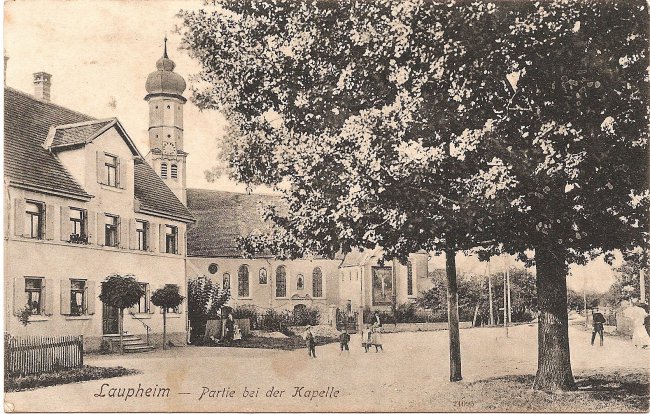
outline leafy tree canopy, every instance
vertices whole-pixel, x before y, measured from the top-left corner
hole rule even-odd
[[[219,312],[223,305],[228,302],[230,296],[229,291],[220,289],[219,285],[215,283],[210,279],[206,277],[200,277],[188,280],[188,310],[190,319],[200,319],[217,318]]]
[[[107,277],[101,284],[101,291],[99,298],[102,302],[110,306],[120,309],[124,309],[129,308],[139,302],[140,299],[145,293],[141,286],[137,281],[133,275],[127,275],[123,276],[114,274]]]
[[[179,293],[179,286],[174,284],[166,284],[164,287],[153,292],[151,296],[151,302],[156,306],[158,306],[166,310],[170,308],[174,308],[178,306],[182,303],[185,298]]]
[[[296,257],[312,251],[330,255],[356,247],[384,246],[387,256],[402,256],[420,249],[430,250],[450,244],[462,248],[486,244],[517,254],[543,245],[558,249],[562,258],[583,263],[594,251],[643,245],[649,200],[647,186],[647,14],[645,3],[608,3],[589,1],[442,4],[425,1],[332,2],[258,1],[244,2],[221,0],[211,9],[183,13],[185,45],[202,66],[194,96],[199,107],[220,109],[231,122],[223,153],[236,180],[254,184],[268,184],[283,190],[290,208],[287,213],[268,212],[279,227],[275,234],[246,240],[249,251],[271,245],[280,256]]]

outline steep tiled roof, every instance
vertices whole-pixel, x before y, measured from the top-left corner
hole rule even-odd
[[[361,266],[367,264],[369,260],[381,253],[381,248],[377,248],[373,249],[367,249],[363,251],[357,250],[359,249],[354,249],[345,255],[340,267],[348,267]]]
[[[89,139],[111,123],[121,128],[116,119],[96,121],[91,117],[48,102],[41,101],[29,95],[11,88],[5,88],[4,127],[4,175],[13,183],[25,185],[37,189],[87,198],[91,197],[66,170],[55,155],[43,148],[51,127],[66,126],[62,131],[74,130],[58,137],[66,145],[81,144],[84,137]],[[135,164],[135,197],[139,200],[141,209],[154,213],[175,217],[191,221],[192,217],[187,209],[148,165],[142,161]],[[68,124],[88,123],[88,128],[78,125],[70,128]],[[126,142],[130,147],[133,142]]]
[[[72,146],[70,145],[84,144],[91,141],[93,139],[105,128],[111,124],[115,123],[115,119],[104,120],[92,121],[89,123],[65,125],[57,127],[50,147]]]
[[[89,121],[90,117],[53,104],[38,100],[28,95],[10,88],[5,88],[4,125],[4,175],[12,182],[46,190],[61,192],[80,197],[91,197],[64,168],[56,157],[42,146],[47,136],[50,127],[58,125]]]
[[[188,256],[212,257],[240,257],[243,253],[237,248],[236,237],[250,235],[253,231],[266,232],[271,226],[262,219],[260,212],[261,207],[272,205],[281,207],[283,203],[279,197],[267,195],[243,194],[218,191],[195,189],[187,189],[187,200],[188,208],[196,219],[196,223],[189,226],[187,233],[187,250]]]
[[[134,189],[135,197],[140,203],[140,209],[156,213],[160,213],[184,219],[189,221],[193,221],[192,215],[188,210],[169,188],[164,183],[152,168],[143,159],[136,159],[135,164],[135,168]]]

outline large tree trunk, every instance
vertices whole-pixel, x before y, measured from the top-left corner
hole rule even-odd
[[[577,389],[571,370],[568,329],[568,324],[566,282],[567,267],[565,261],[565,251],[561,246],[545,246],[536,248],[537,292],[539,309],[538,334],[538,368],[534,384],[534,389],[548,391],[555,391],[559,390],[568,391]]]
[[[120,354],[124,354],[123,341],[123,311],[124,311],[121,307],[119,310],[119,324],[120,344]]]
[[[447,292],[448,310],[448,324],[449,336],[450,358],[450,381],[453,382],[462,380],[461,367],[461,356],[460,345],[459,324],[457,278],[456,273],[455,250],[449,249],[445,251],[446,259]]]
[[[164,308],[163,311],[163,350],[166,350],[166,322],[167,308]]]

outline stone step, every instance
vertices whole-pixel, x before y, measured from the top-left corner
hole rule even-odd
[[[136,341],[140,340],[140,338],[135,336],[125,336],[124,335],[123,340],[124,343],[129,342]],[[119,337],[114,337],[106,338],[105,336],[105,339],[109,340],[114,343],[119,343],[120,339]]]
[[[124,350],[127,354],[128,353],[149,352],[154,350],[154,347],[146,344],[147,343],[142,343],[144,344],[133,345],[129,344],[124,346]]]

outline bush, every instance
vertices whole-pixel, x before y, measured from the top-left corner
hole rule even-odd
[[[379,317],[383,324],[406,323],[447,322],[447,317],[446,312],[433,311],[424,309],[414,303],[402,303],[395,310],[395,314],[393,315],[392,311],[379,311]],[[366,309],[363,316],[364,324],[371,324],[374,320],[374,312]]]
[[[40,388],[55,385],[64,384],[130,375],[140,374],[141,372],[137,370],[120,367],[104,367],[84,366],[82,367],[74,368],[45,373],[15,376],[5,374],[5,392],[20,391],[29,389]]]
[[[259,316],[257,311],[254,306],[244,305],[246,306],[239,306],[232,310],[232,314],[234,319],[249,319],[251,324],[251,329],[258,329],[258,320]]]
[[[303,309],[297,309],[293,314],[293,326],[304,326],[308,325],[315,326],[320,323],[320,312],[318,308],[312,307],[307,307]]]
[[[222,290],[218,285],[208,278],[204,277],[188,280],[188,318],[190,322],[191,330],[191,342],[194,343],[204,335],[207,320],[212,319],[217,319],[221,309],[230,297],[229,290]]]
[[[260,328],[266,331],[272,331],[281,332],[282,326],[289,326],[291,323],[292,314],[288,311],[278,312],[270,308],[267,312],[262,315],[261,319]]]
[[[307,307],[303,309],[299,309],[294,312],[287,310],[280,312],[270,309],[260,317],[258,317],[259,323],[258,329],[281,332],[287,335],[294,335],[286,329],[289,326],[303,326],[310,325],[315,326],[320,323],[320,312],[318,308],[314,307]]]

